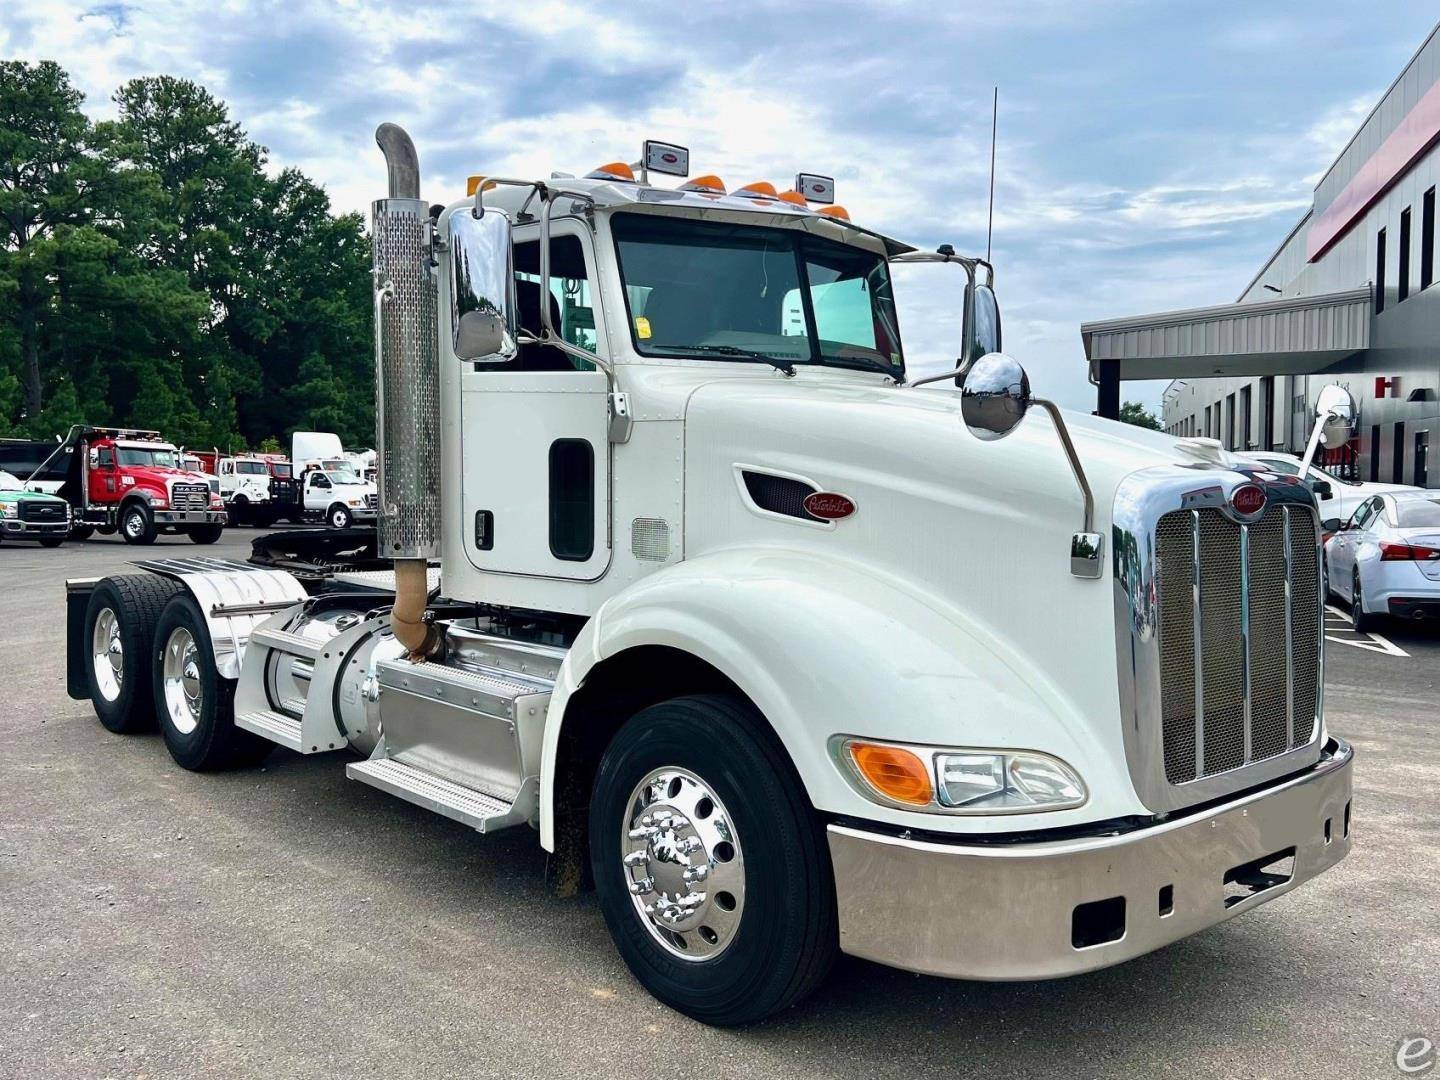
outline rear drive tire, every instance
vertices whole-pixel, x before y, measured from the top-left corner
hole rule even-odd
[[[219,540],[225,527],[218,523],[186,529],[187,534],[193,543],[204,545],[212,544]]]
[[[77,525],[72,527],[68,535],[69,540],[83,541],[88,539],[95,533],[95,527],[88,525]]]
[[[104,728],[119,735],[153,729],[155,718],[148,658],[151,654],[156,626],[163,608],[183,587],[173,580],[155,575],[142,574],[111,577],[102,580],[92,592],[86,612],[83,646],[87,649],[87,686],[94,709]]]
[[[120,511],[119,530],[125,543],[135,545],[148,545],[154,543],[158,534],[152,511],[145,503],[137,501],[129,504]]]
[[[824,978],[837,952],[837,920],[834,883],[823,829],[786,755],[761,715],[745,701],[721,695],[672,699],[643,710],[624,725],[604,753],[590,803],[590,854],[594,880],[608,930],[629,970],[659,1001],[702,1022],[726,1027],[758,1021],[799,1001]]]
[[[270,741],[234,726],[234,680],[223,678],[216,667],[211,639],[202,613],[190,593],[180,593],[167,603],[157,623],[152,661],[152,692],[162,736],[175,762],[189,771],[208,771],[255,764],[267,757],[274,746]]]
[[[60,546],[64,541],[65,537],[50,537],[39,540],[41,547],[50,548],[55,548]]]
[[[340,504],[335,504],[328,509],[326,516],[326,520],[330,527],[337,529],[349,528],[353,520],[353,516],[348,508]]]

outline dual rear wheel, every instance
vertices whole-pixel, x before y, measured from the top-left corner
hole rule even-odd
[[[85,640],[90,644],[87,677],[90,697],[103,726],[116,733],[130,733],[159,727],[174,761],[190,770],[208,770],[259,762],[274,746],[268,741],[233,724],[234,681],[221,676],[215,664],[213,648],[206,621],[196,601],[178,582],[154,575],[129,575],[104,579],[92,593],[86,615]]]

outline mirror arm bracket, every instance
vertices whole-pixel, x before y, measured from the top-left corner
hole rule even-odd
[[[1103,572],[1103,535],[1094,530],[1094,496],[1083,467],[1059,407],[1051,400],[1032,397],[1032,403],[1044,409],[1050,417],[1060,440],[1075,480],[1083,498],[1083,521],[1082,530],[1073,534],[1071,539],[1070,568],[1073,576],[1089,579],[1099,579]]]

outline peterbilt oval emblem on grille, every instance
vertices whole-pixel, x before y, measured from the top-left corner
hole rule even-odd
[[[848,497],[842,494],[832,492],[818,491],[807,495],[803,501],[803,508],[814,517],[829,521],[842,519],[852,515],[856,509],[855,503]]]
[[[1254,484],[1244,484],[1233,491],[1230,498],[1231,505],[1235,512],[1242,516],[1249,517],[1259,513],[1265,508],[1267,497],[1264,489]]]

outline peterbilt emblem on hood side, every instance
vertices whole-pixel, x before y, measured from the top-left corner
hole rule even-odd
[[[1230,495],[1230,505],[1237,515],[1244,517],[1252,517],[1260,513],[1265,508],[1267,496],[1263,488],[1254,484],[1243,484],[1235,489]]]
[[[828,521],[843,519],[855,513],[856,505],[850,498],[842,494],[832,492],[818,491],[805,496],[802,506],[813,517]]]

